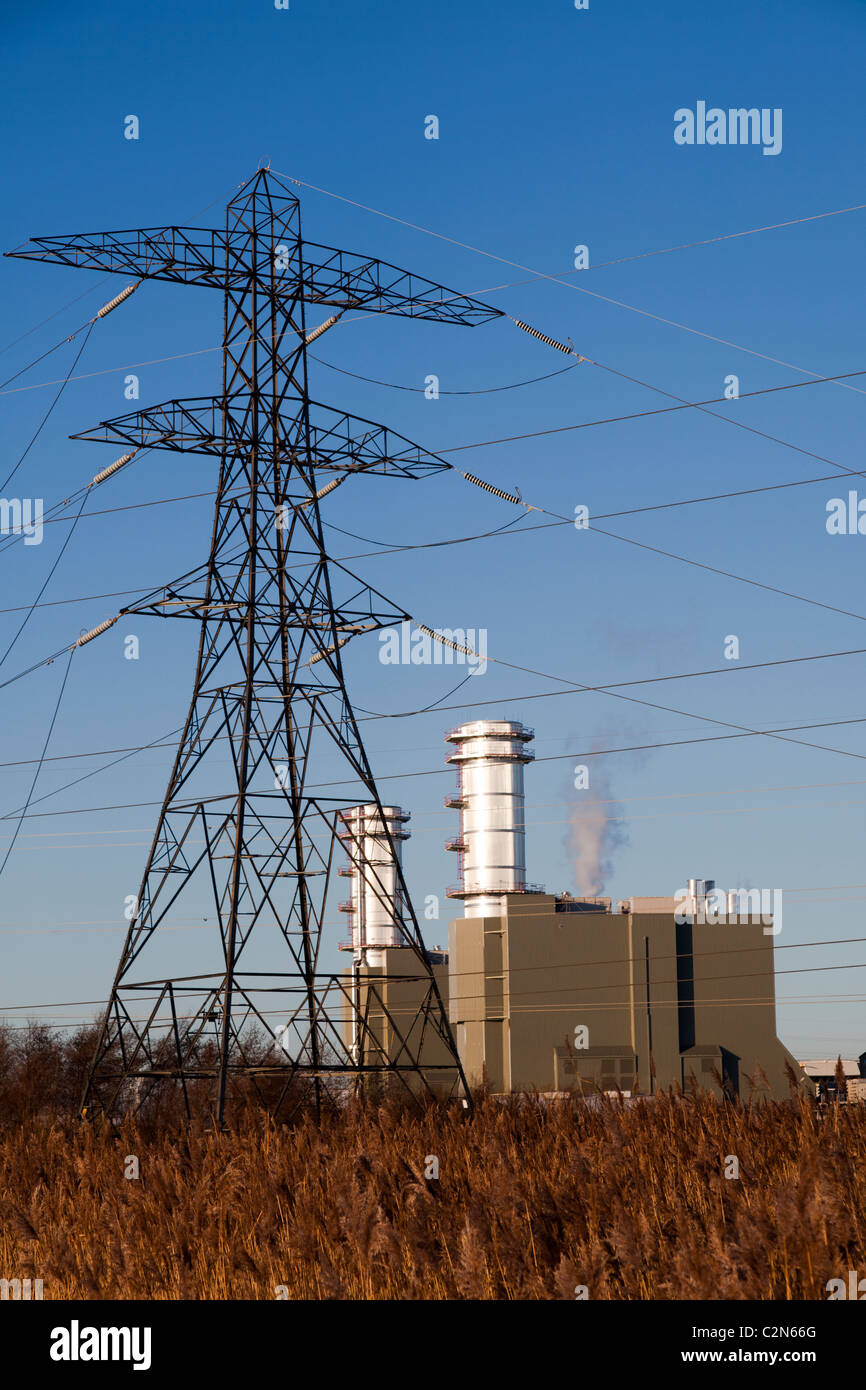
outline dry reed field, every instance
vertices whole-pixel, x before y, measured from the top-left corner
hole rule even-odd
[[[146,1134],[127,1121],[118,1131],[79,1121],[7,1116],[0,1121],[0,1277],[43,1278],[45,1298],[571,1300],[583,1285],[590,1299],[827,1299],[826,1281],[866,1267],[866,1106],[832,1107],[822,1116],[808,1099],[751,1107],[670,1093],[635,1105],[480,1098],[471,1118],[455,1106],[432,1105],[423,1111],[392,1102],[351,1106],[316,1123],[309,1114],[284,1127],[252,1112],[228,1134],[174,1125]],[[739,1179],[724,1177],[729,1154],[739,1160]],[[139,1178],[124,1177],[130,1154],[139,1159]],[[439,1179],[425,1176],[436,1156]]]

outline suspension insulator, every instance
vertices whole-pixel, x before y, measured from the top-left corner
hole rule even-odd
[[[135,457],[138,450],[134,449],[118,458],[109,466],[93,477],[90,487],[97,485],[124,466]]]
[[[96,316],[98,318],[103,318],[108,314],[133,293],[140,281],[129,285],[122,290],[118,295],[101,307]]]
[[[341,316],[342,312],[330,317],[317,327],[309,332],[305,338],[305,344],[309,345],[336,323]]]
[[[345,475],[341,475],[332,480],[322,488],[316,492],[314,497],[303,502],[301,505],[306,507],[312,505],[313,501],[318,501],[341,485],[345,480]]]
[[[479,487],[502,499],[510,502],[516,505],[524,505],[521,499],[502,490],[489,483],[474,476],[469,473],[463,472],[462,476],[467,480]]]
[[[341,639],[335,644],[330,645],[325,649],[313,655],[307,664],[311,666],[328,656],[333,654],[337,649],[346,645],[351,639],[352,634]]]
[[[479,655],[471,649],[446,638],[441,634],[421,623],[415,623],[418,630],[424,633],[445,646],[447,646],[460,653],[474,657]]]
[[[525,332],[567,355],[577,356],[580,361],[586,360],[571,347],[563,344],[542,333],[531,326],[517,319],[511,320]]]
[[[113,626],[118,621],[118,617],[116,616],[102,622],[102,623],[79,637],[74,645],[80,647],[88,643]]]

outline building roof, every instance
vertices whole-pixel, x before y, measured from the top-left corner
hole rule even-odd
[[[802,1060],[799,1063],[808,1076],[815,1077],[827,1076],[834,1077],[839,1058],[830,1059]],[[860,1069],[858,1060],[842,1058],[842,1065],[845,1077],[860,1077]]]

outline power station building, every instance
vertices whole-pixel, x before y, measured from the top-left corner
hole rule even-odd
[[[734,1096],[788,1097],[790,1071],[805,1088],[810,1085],[795,1058],[776,1037],[772,920],[755,901],[717,893],[712,881],[692,879],[676,898],[634,897],[621,903],[549,893],[526,878],[523,768],[532,760],[533,731],[512,720],[475,720],[447,734],[458,783],[445,805],[460,812],[459,832],[445,846],[459,856],[459,880],[447,896],[463,903],[463,916],[450,922],[448,950],[429,953],[467,1078],[499,1094],[519,1090],[650,1093],[677,1083],[686,1090],[694,1084]],[[365,899],[364,884],[374,872],[378,884],[386,883],[390,848],[375,806],[344,813],[356,817],[351,851],[353,980],[358,999],[372,986],[376,1035],[390,1053],[404,1045],[399,1020],[415,1018],[421,979],[412,975],[413,951],[401,945],[393,914]],[[397,853],[408,816],[397,807],[382,808]],[[435,1067],[447,1059],[439,1041],[424,1037],[421,1061]],[[373,872],[364,865],[365,852],[378,864]]]

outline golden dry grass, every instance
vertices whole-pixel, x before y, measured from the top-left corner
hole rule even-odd
[[[632,1107],[480,1099],[474,1117],[440,1105],[421,1113],[391,1104],[352,1107],[317,1124],[305,1116],[289,1129],[252,1115],[231,1134],[175,1129],[147,1138],[129,1122],[118,1134],[91,1125],[23,1120],[0,1129],[0,1277],[42,1277],[47,1298],[274,1299],[281,1285],[291,1299],[573,1299],[580,1284],[592,1299],[826,1299],[826,1281],[866,1267],[866,1106],[833,1107],[822,1117],[808,1100],[748,1107],[723,1104],[703,1093],[687,1098],[670,1094]],[[140,1178],[124,1178],[125,1157],[139,1156]],[[726,1155],[739,1158],[739,1180],[724,1178]],[[439,1181],[424,1176],[430,1154],[439,1158]]]

